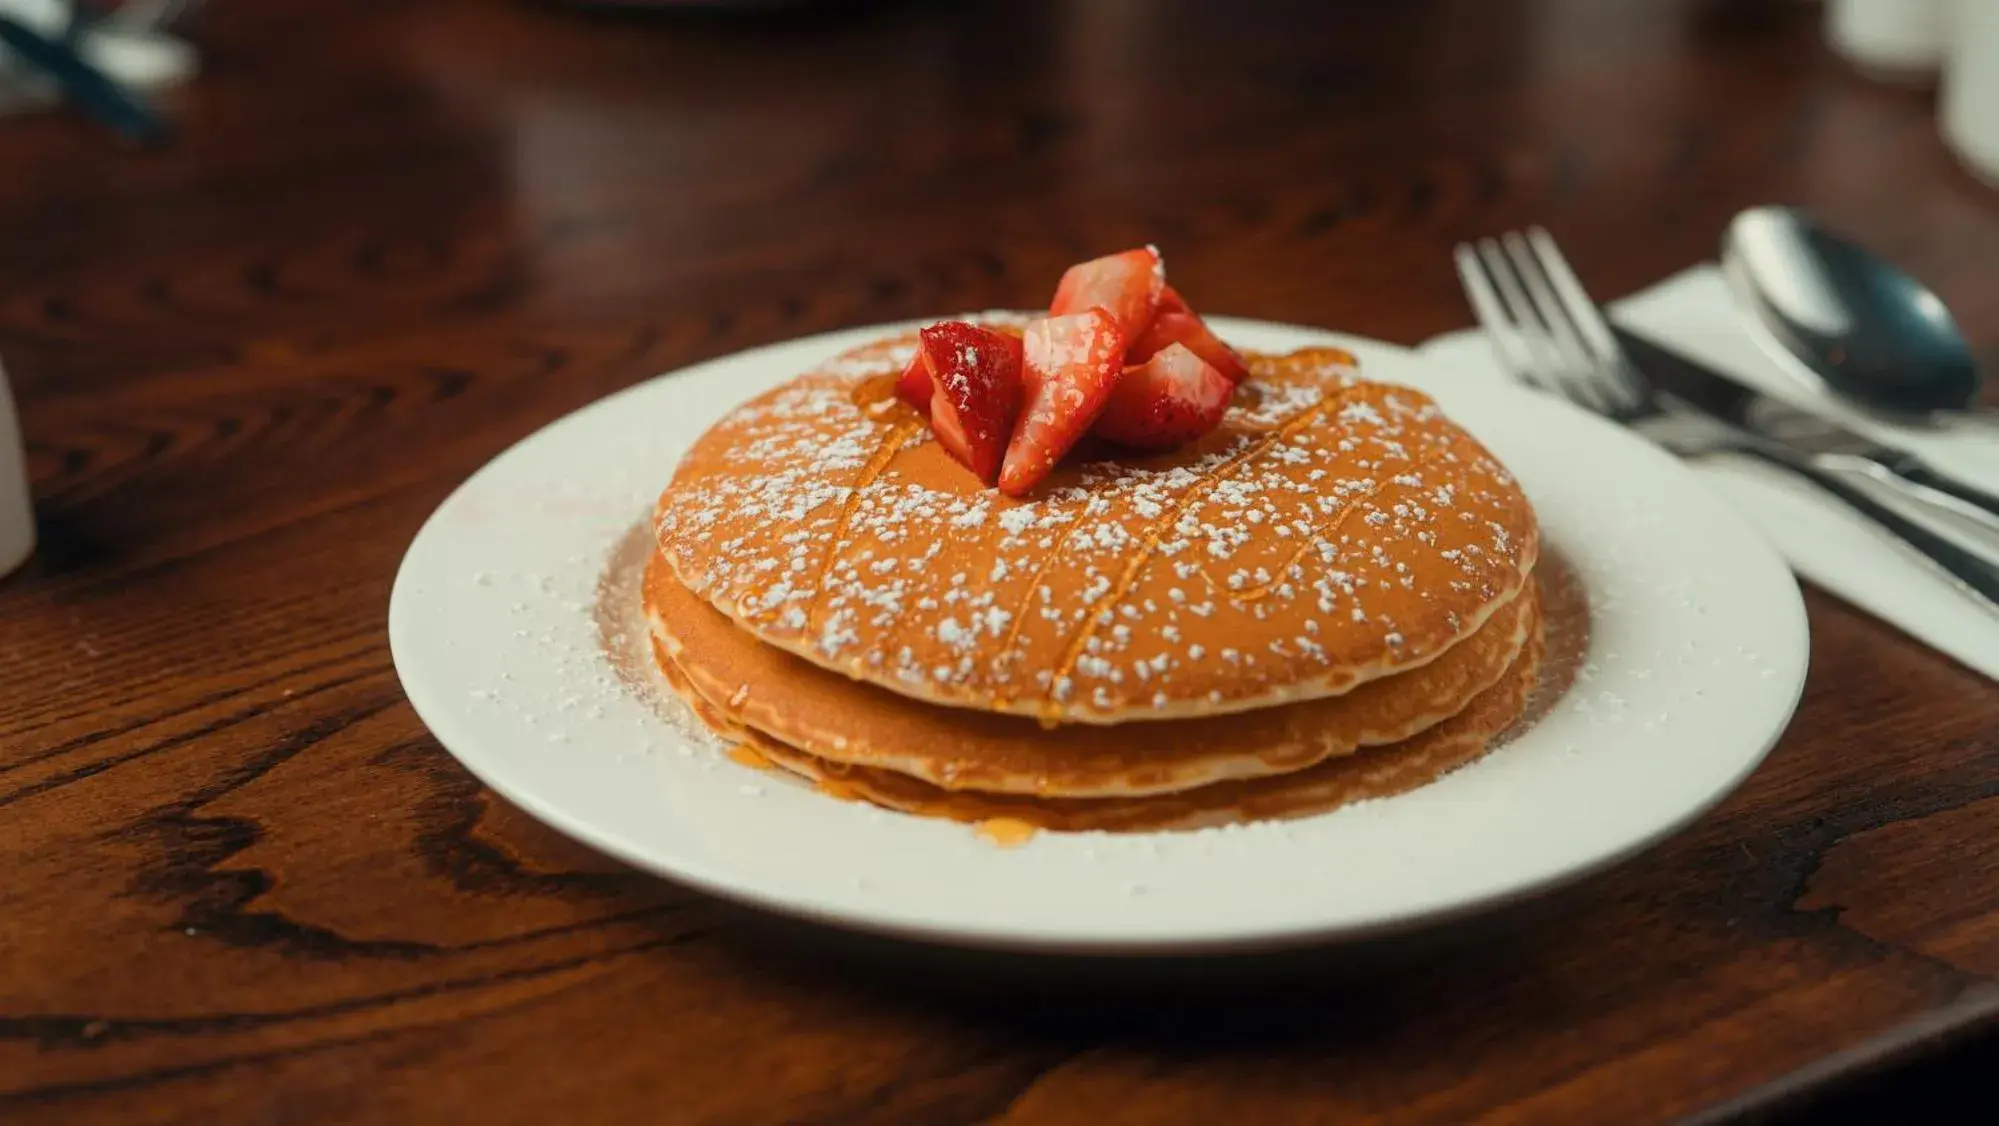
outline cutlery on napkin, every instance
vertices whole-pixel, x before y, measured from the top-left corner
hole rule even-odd
[[[1803,483],[1742,459],[1715,456],[1693,466],[1751,518],[1802,577],[1991,678],[1999,680],[1999,627],[1966,597],[1907,560],[1872,527]],[[1834,417],[1877,440],[1916,452],[1940,470],[1988,488],[1999,488],[1999,445],[1973,428],[1916,430],[1887,424],[1802,388],[1772,359],[1742,321],[1718,267],[1710,264],[1693,268],[1609,306],[1613,320],[1776,396]],[[1507,379],[1482,332],[1467,330],[1438,337],[1418,350],[1468,377]]]

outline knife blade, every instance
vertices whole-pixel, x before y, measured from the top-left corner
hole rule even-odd
[[[1629,329],[1613,324],[1610,330],[1629,362],[1654,386],[1721,420],[1811,456],[1860,458],[1912,484],[1938,492],[1983,512],[1989,518],[1999,518],[1999,497],[1931,468],[1914,454],[1874,440],[1839,423],[1734,380],[1716,370]]]

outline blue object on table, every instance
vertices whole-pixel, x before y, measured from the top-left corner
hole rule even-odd
[[[50,38],[9,17],[0,16],[0,45],[11,49],[29,64],[56,79],[68,100],[83,112],[105,124],[125,138],[141,144],[157,144],[171,136],[167,124],[139,95],[125,88],[84,59],[74,47],[74,34],[60,40]]]

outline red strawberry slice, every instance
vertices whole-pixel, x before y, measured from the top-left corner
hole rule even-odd
[[[1093,430],[1096,435],[1134,450],[1163,450],[1194,440],[1217,426],[1226,410],[1236,384],[1184,344],[1168,343],[1142,365],[1126,368]]]
[[[1170,343],[1181,343],[1234,382],[1239,384],[1248,374],[1247,366],[1237,352],[1215,335],[1172,286],[1166,285],[1163,290],[1158,311],[1149,327],[1133,340],[1127,359],[1133,365],[1144,363]]]
[[[894,392],[896,397],[920,413],[927,415],[930,409],[930,401],[934,391],[933,377],[920,346],[895,384]]]
[[[1030,492],[1097,420],[1121,375],[1125,341],[1113,312],[1099,305],[1084,312],[1039,319],[1028,326],[1023,343],[1027,404],[1007,448],[999,479],[1000,491],[1018,497]]]
[[[1022,341],[964,322],[942,322],[921,330],[919,356],[931,375],[934,390],[928,403],[932,429],[946,451],[988,485],[995,483],[1023,400]]]
[[[1149,246],[1103,257],[1071,266],[1061,279],[1050,307],[1051,318],[1081,313],[1097,305],[1111,310],[1126,340],[1133,340],[1149,325],[1160,304],[1165,282],[1164,266],[1156,249]]]
[[[1222,340],[1196,315],[1190,312],[1169,312],[1162,309],[1145,332],[1133,342],[1127,359],[1132,365],[1148,361],[1170,344],[1180,344],[1214,367],[1234,384],[1247,377],[1248,369],[1240,355]]]

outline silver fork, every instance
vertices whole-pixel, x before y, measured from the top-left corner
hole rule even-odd
[[[1456,247],[1455,264],[1477,319],[1487,333],[1501,363],[1514,377],[1627,427],[1678,456],[1697,458],[1719,453],[1744,455],[1797,474],[1867,518],[1908,556],[1994,613],[1999,613],[1999,567],[1897,511],[1847,481],[1814,465],[1807,455],[1708,414],[1648,383],[1625,355],[1598,307],[1592,302],[1548,233],[1539,227]]]

